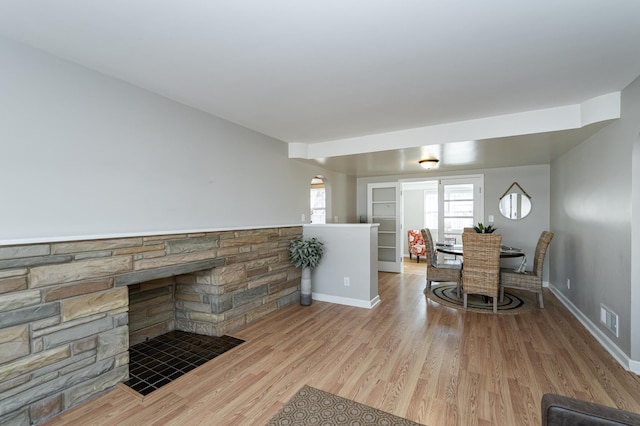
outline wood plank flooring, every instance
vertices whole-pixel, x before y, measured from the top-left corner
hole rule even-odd
[[[442,306],[424,297],[425,276],[424,265],[407,260],[404,274],[379,273],[379,291],[382,302],[372,310],[318,302],[309,307],[291,306],[232,334],[247,341],[141,400],[124,389],[117,388],[62,414],[47,424],[52,425],[261,425],[267,422],[302,385],[306,384],[426,425],[540,425],[540,400],[543,393],[556,392],[640,413],[640,378],[622,369],[548,290],[544,292],[545,308],[519,315],[497,315],[466,312]]]

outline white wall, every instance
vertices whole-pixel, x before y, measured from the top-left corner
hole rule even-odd
[[[149,233],[167,233],[191,230],[299,224],[303,213],[309,219],[309,184],[314,175],[322,174],[332,186],[332,216],[338,215],[340,221],[355,220],[355,179],[287,158],[287,147],[285,143],[247,129],[120,81],[0,37],[0,118],[0,180],[2,199],[0,211],[0,245],[48,240]]]

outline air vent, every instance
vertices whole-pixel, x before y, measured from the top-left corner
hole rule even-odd
[[[601,305],[600,322],[618,338],[618,315],[614,313],[611,309],[602,304]]]

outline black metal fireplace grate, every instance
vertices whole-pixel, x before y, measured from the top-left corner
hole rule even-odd
[[[243,340],[229,336],[214,337],[179,331],[173,331],[133,346],[129,349],[130,359],[129,364],[130,378],[125,384],[142,395],[147,395],[192,370],[244,342]]]

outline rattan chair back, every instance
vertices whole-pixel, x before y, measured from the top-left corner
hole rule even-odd
[[[465,232],[462,234],[463,246],[463,255],[462,286],[464,294],[479,294],[494,297],[499,296],[500,274],[500,248],[502,235],[493,233],[489,234]]]
[[[426,258],[429,263],[434,266],[437,266],[437,255],[430,230],[427,228],[425,228],[420,230],[426,247]]]
[[[539,301],[540,308],[544,308],[543,294],[543,275],[544,261],[548,247],[554,235],[551,231],[543,231],[539,238],[534,255],[533,270],[522,273],[515,272],[511,269],[505,268],[501,269],[501,299],[504,292],[504,288],[512,288],[530,291],[536,293]]]
[[[533,271],[537,277],[542,279],[543,275],[544,260],[549,245],[555,233],[548,231],[543,231],[538,241],[535,251],[533,265]]]
[[[427,227],[420,230],[425,243],[427,264],[426,279],[426,287],[428,290],[431,286],[432,282],[455,282],[458,286],[458,294],[460,291],[460,279],[461,281],[460,265],[450,264],[438,264],[437,259],[437,255],[430,230]]]

